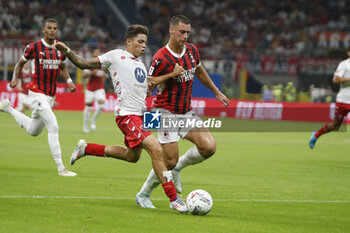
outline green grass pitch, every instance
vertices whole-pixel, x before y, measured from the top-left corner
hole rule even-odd
[[[346,132],[331,133],[323,136],[318,141],[314,150],[308,149],[309,132],[226,132],[213,132],[217,142],[217,152],[211,159],[198,165],[185,168],[182,172],[183,190],[184,198],[192,190],[200,188],[208,191],[214,199],[214,207],[207,216],[193,216],[189,214],[181,214],[169,209],[169,204],[160,186],[152,194],[157,209],[142,209],[136,205],[134,198],[146,178],[151,167],[149,155],[143,153],[139,162],[134,164],[107,158],[86,157],[80,160],[73,166],[68,165],[70,156],[80,138],[100,144],[116,144],[123,145],[123,137],[116,125],[112,114],[103,113],[97,121],[97,131],[87,134],[82,133],[82,112],[55,111],[59,124],[60,139],[64,162],[69,169],[78,173],[77,177],[59,177],[48,146],[46,129],[37,137],[30,137],[8,114],[0,113],[0,232],[34,232],[73,232],[136,232],[169,232],[194,233],[198,232],[287,233],[340,233],[350,232],[350,133]],[[307,127],[317,129],[323,124],[311,123],[275,122],[275,127],[283,127],[287,130]],[[224,124],[244,126],[264,125],[266,122],[226,120]],[[181,154],[191,147],[191,143],[182,141],[179,145]]]

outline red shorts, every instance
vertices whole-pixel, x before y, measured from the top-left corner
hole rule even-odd
[[[339,120],[337,121],[342,121],[345,116],[350,112],[350,104],[340,103],[341,102],[336,102],[335,113],[334,119]]]
[[[143,129],[143,118],[142,116],[134,115],[128,115],[124,116],[117,116],[116,118],[116,122],[118,126],[125,136],[124,138],[124,142],[127,147],[132,148],[136,147],[140,147],[141,142],[148,136],[152,134],[151,131]]]

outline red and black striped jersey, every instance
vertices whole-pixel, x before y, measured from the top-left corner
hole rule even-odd
[[[22,58],[25,60],[31,60],[31,68],[33,71],[32,82],[28,84],[28,88],[32,91],[42,93],[49,96],[55,96],[58,77],[61,71],[61,63],[65,63],[66,56],[61,52],[57,50],[50,45],[42,39],[35,42],[28,44],[24,51]]]
[[[199,52],[196,46],[187,42],[181,54],[179,55],[170,50],[168,45],[158,50],[154,56],[149,71],[149,75],[155,77],[167,74],[173,71],[175,64],[177,63],[183,67],[185,71],[183,75],[173,78],[171,78],[157,86],[157,91],[156,98],[154,102],[154,107],[164,108],[175,114],[184,114],[191,110],[191,100],[193,80],[196,68],[201,65]]]

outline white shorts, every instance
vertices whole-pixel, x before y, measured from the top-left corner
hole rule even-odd
[[[46,108],[50,108],[50,110],[53,106],[55,101],[55,97],[45,95],[45,94],[29,91],[28,96],[31,104],[32,112],[32,118],[37,118],[39,117],[38,112],[40,110],[42,110]]]
[[[85,103],[89,103],[87,104],[93,103],[94,100],[98,101],[102,100],[104,101],[106,100],[106,96],[105,91],[104,89],[99,89],[95,91],[90,91],[86,89],[85,92]]]
[[[30,106],[31,104],[30,100],[29,95],[22,93],[18,93],[18,101],[20,104]]]
[[[170,143],[179,141],[180,137],[184,139],[187,134],[194,128],[195,128],[195,124],[187,124],[185,123],[189,121],[192,122],[202,121],[194,112],[193,110],[190,111],[184,114],[174,114],[167,110],[162,108],[159,108],[151,110],[153,111],[157,111],[158,109],[161,114],[162,127],[159,129],[157,129],[158,139],[159,143],[162,144]],[[184,126],[180,126],[180,124],[174,122],[185,122]]]

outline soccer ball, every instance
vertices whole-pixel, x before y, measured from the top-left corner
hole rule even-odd
[[[189,212],[190,212],[194,215],[206,215],[212,209],[213,205],[213,200],[210,194],[204,190],[199,189],[192,191],[187,197],[187,205]]]

